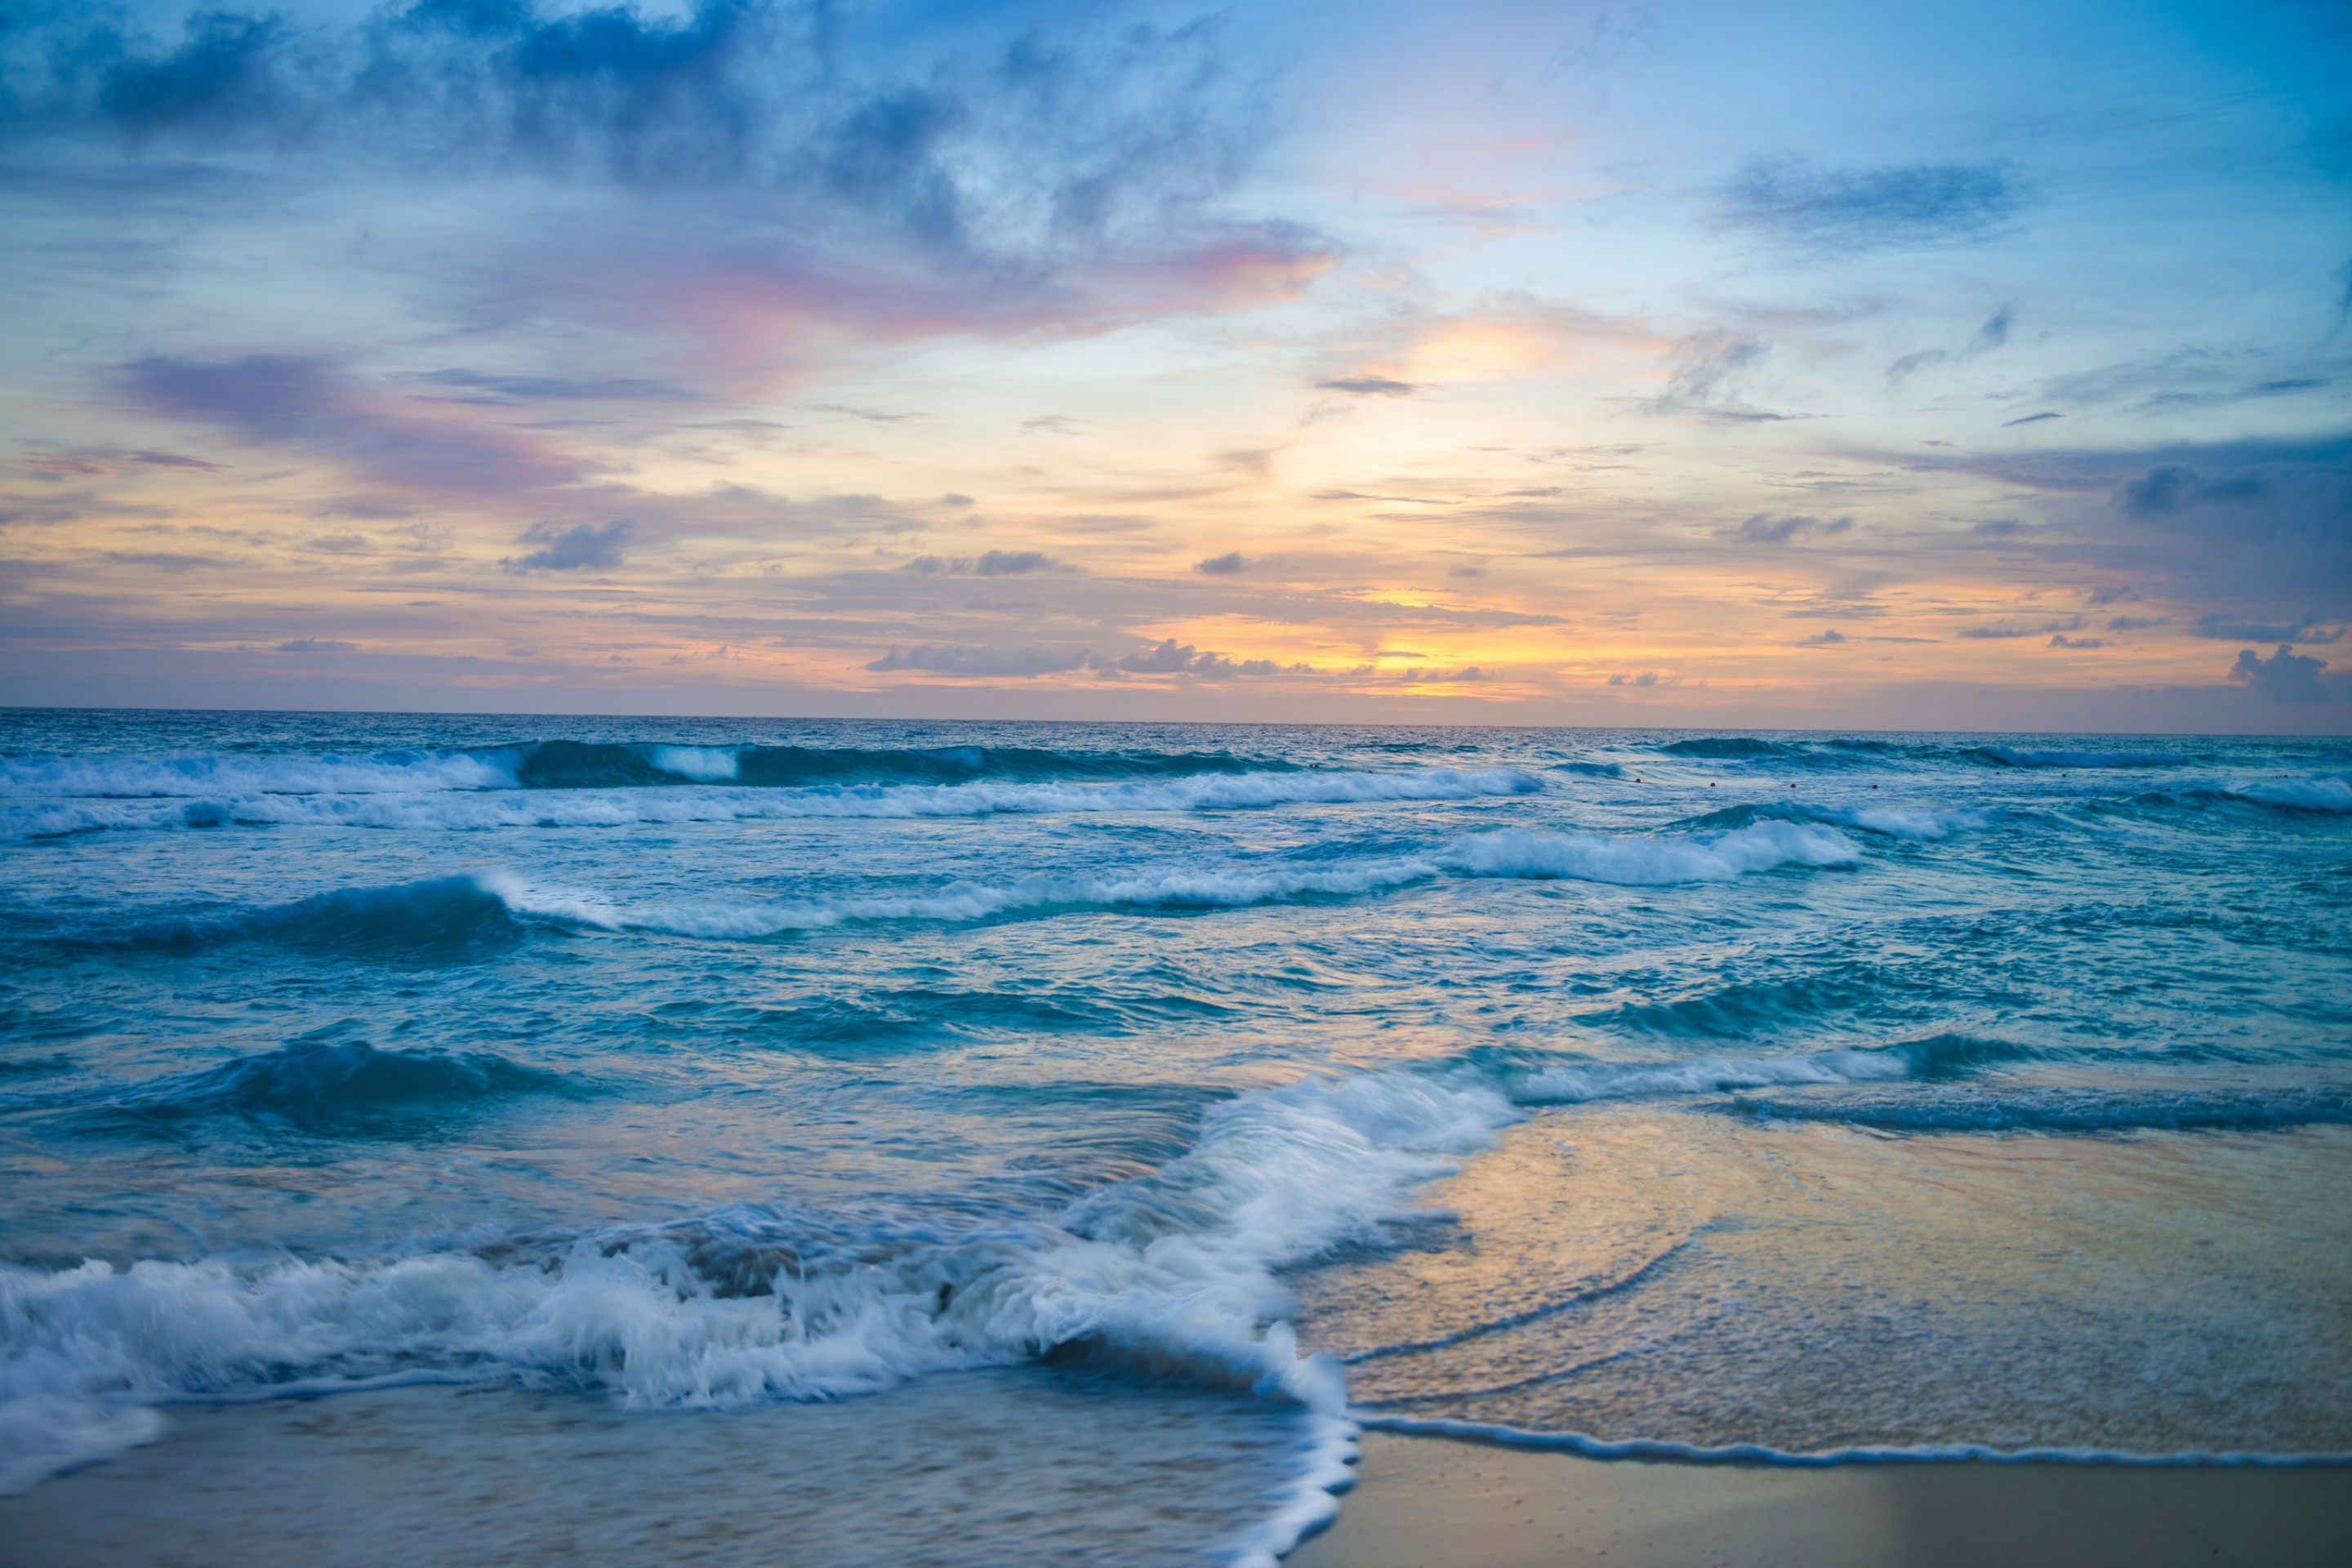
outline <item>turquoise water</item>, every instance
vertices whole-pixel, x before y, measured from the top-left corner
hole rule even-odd
[[[16,1488],[153,1436],[173,1404],[439,1379],[512,1383],[648,1411],[862,1399],[881,1423],[919,1387],[986,1387],[1012,1423],[1128,1410],[1139,1452],[1090,1439],[1087,1462],[1164,1488],[1176,1428],[1202,1491],[1147,1539],[1106,1503],[1098,1550],[1132,1562],[1264,1558],[1319,1516],[1359,1424],[1423,1425],[1645,1452],[1739,1449],[1788,1459],[1972,1451],[2290,1457],[2352,1452],[2352,751],[2325,741],[16,711],[0,717],[0,1478]],[[1015,1518],[978,1555],[1045,1561]],[[1053,1550],[1087,1545],[1062,1506]]]

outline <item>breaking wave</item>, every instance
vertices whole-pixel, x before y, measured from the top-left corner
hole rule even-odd
[[[973,746],[901,750],[749,745],[715,747],[647,742],[604,743],[552,740],[438,752],[390,752],[366,757],[186,754],[158,758],[86,756],[0,758],[0,799],[110,799],[260,795],[289,795],[407,794],[454,791],[598,789],[721,784],[775,788],[915,784],[949,785],[979,782],[1117,782],[1307,771],[1282,760],[1241,758],[1226,752],[1066,752],[1038,749]]]
[[[513,1244],[373,1261],[309,1259],[245,1267],[225,1259],[0,1271],[0,1491],[152,1436],[157,1402],[329,1392],[406,1381],[515,1377],[612,1390],[637,1407],[712,1406],[854,1396],[939,1371],[1074,1353],[1117,1359],[1157,1374],[1235,1385],[1297,1401],[1315,1415],[1318,1459],[1238,1560],[1266,1564],[1331,1514],[1353,1441],[1338,1367],[1298,1354],[1277,1272],[1348,1246],[1381,1246],[1428,1215],[1411,1206],[1412,1191],[1488,1143],[1517,1113],[1495,1089],[1387,1072],[1245,1094],[1209,1109],[1191,1150],[1153,1173],[1101,1188],[1048,1219],[953,1231],[740,1206],[690,1224],[604,1232],[556,1246]]]
[[[2232,796],[2293,811],[2334,815],[2352,815],[2352,778],[2339,774],[2297,779],[2271,780],[2240,785],[2228,792]]]
[[[368,1122],[403,1114],[442,1110],[502,1096],[571,1089],[572,1083],[561,1075],[522,1065],[493,1053],[429,1049],[382,1051],[363,1042],[302,1042],[275,1052],[241,1058],[205,1071],[147,1087],[121,1106],[121,1111],[142,1120],[165,1121],[223,1113],[268,1117],[317,1127]]]
[[[1829,827],[1780,821],[1758,821],[1728,830],[1673,837],[1571,835],[1512,828],[1458,840],[1442,858],[1448,867],[1478,876],[1538,879],[1568,879],[1637,886],[1724,880],[1788,864],[1821,868],[1855,865],[1861,857],[1853,844]]]
[[[388,887],[336,889],[276,907],[205,916],[186,916],[140,925],[110,942],[185,953],[239,941],[266,939],[325,955],[429,963],[456,962],[489,956],[511,947],[527,934],[509,899],[485,877],[457,875]]]

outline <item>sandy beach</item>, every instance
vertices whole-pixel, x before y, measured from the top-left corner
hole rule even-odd
[[[1441,1439],[1369,1433],[1363,1440],[1359,1481],[1335,1525],[1288,1559],[1295,1568],[1542,1568],[1603,1563],[1615,1568],[2145,1568],[2226,1563],[2250,1568],[2315,1568],[2343,1563],[2352,1533],[2352,1466],[2190,1468],[1979,1463],[1850,1465],[1818,1468],[1595,1459]]]

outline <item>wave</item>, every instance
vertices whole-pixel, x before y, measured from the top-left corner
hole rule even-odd
[[[1958,833],[1981,829],[1991,825],[2003,813],[1962,809],[1914,808],[1871,805],[1832,807],[1793,803],[1743,804],[1684,820],[1676,826],[1701,830],[1741,827],[1760,821],[1802,822],[1852,828],[1889,837],[1925,842],[1940,841]]]
[[[664,744],[626,744],[547,741],[525,749],[515,769],[517,780],[527,788],[587,788],[723,782],[760,787],[801,788],[821,785],[946,785],[979,782],[1114,782],[1305,771],[1285,762],[1239,757],[1228,752],[1076,752],[972,745],[924,749],[887,749],[772,746],[701,747]]]
[[[975,746],[900,750],[751,745],[717,747],[651,742],[605,743],[551,740],[437,752],[395,752],[363,757],[184,754],[160,758],[77,756],[0,758],[0,798],[58,800],[257,795],[383,795],[496,790],[607,789],[721,784],[768,788],[1045,782],[1108,783],[1308,771],[1279,760],[1242,758],[1227,752],[1090,752]]]
[[[1465,800],[1538,793],[1542,782],[1516,769],[1433,769],[1391,773],[1334,772],[1247,773],[1109,784],[984,782],[943,785],[818,785],[798,788],[578,789],[458,794],[253,795],[171,803],[107,801],[58,803],[0,809],[0,835],[22,838],[55,837],[96,831],[215,827],[226,826],[331,826],[400,830],[473,831],[816,818],[911,819],[1025,814],[1211,811],[1267,808],[1284,805]]]
[[[462,961],[494,955],[522,941],[527,931],[507,895],[481,876],[453,875],[388,887],[336,889],[279,906],[206,916],[185,916],[144,924],[96,945],[130,945],[184,953],[250,939],[274,940],[302,950],[340,956],[432,963]]]
[[[1885,1045],[1759,1057],[1712,1057],[1660,1063],[1622,1063],[1587,1058],[1521,1061],[1504,1070],[1503,1080],[1513,1102],[1524,1105],[1553,1105],[1659,1096],[1706,1095],[1779,1086],[1867,1084],[1895,1080],[1935,1081],[2033,1055],[2028,1047],[1953,1034]]]
[[[1905,1096],[1842,1096],[1821,1100],[1737,1100],[1731,1108],[1739,1113],[1769,1120],[1833,1121],[1905,1132],[2047,1132],[2076,1135],[2137,1131],[2263,1131],[2317,1124],[2352,1124],[2352,1089],[2250,1090],[2122,1090],[2069,1088],[1958,1090]]]
[[[2179,754],[2161,752],[2023,750],[2002,745],[1989,745],[1970,749],[1963,755],[1971,760],[2009,768],[2052,768],[2070,770],[2131,769],[2187,765],[2189,759]]]
[[[1384,1416],[1360,1410],[1351,1413],[1360,1428],[1409,1435],[1444,1436],[1519,1448],[1568,1452],[1596,1459],[1665,1459],[1695,1462],[1761,1464],[1809,1468],[1863,1463],[1945,1463],[1959,1461],[2006,1463],[2059,1463],[2158,1467],[2341,1465],[2352,1460],[2352,1455],[2192,1451],[2166,1453],[2083,1447],[2034,1447],[2008,1449],[1976,1444],[1859,1446],[1823,1450],[1787,1450],[1759,1444],[1705,1446],[1657,1439],[1607,1439],[1572,1432],[1536,1431],[1505,1425],[1445,1419]]]
[[[362,1042],[304,1042],[148,1087],[119,1107],[123,1113],[151,1121],[226,1113],[265,1116],[313,1126],[367,1122],[403,1113],[438,1111],[497,1097],[572,1089],[572,1081],[557,1074],[519,1064],[496,1054],[423,1049],[385,1052]]]
[[[516,782],[510,763],[499,752],[393,752],[365,758],[185,755],[154,759],[86,757],[0,758],[0,798],[59,800],[183,797],[240,794],[356,795],[514,788]]]
[[[1512,828],[1457,840],[1442,858],[1448,868],[1479,876],[1534,879],[1570,879],[1635,886],[1725,880],[1789,864],[1820,868],[1849,866],[1859,862],[1860,853],[1847,838],[1825,826],[1760,820],[1731,830],[1672,837],[1570,835]]]
[[[1804,748],[1748,737],[1724,737],[1710,736],[1683,740],[1661,744],[1654,749],[1661,754],[1678,757],[1727,760],[1736,760],[1797,755],[1803,753]]]
[[[2352,814],[2352,777],[2338,774],[2259,782],[2236,786],[2226,793],[2234,797],[2294,811],[2334,815]]]
[[[147,922],[118,936],[66,938],[70,945],[130,946],[187,953],[244,941],[268,940],[312,952],[388,961],[453,963],[495,956],[526,939],[532,922],[715,939],[751,939],[868,921],[962,921],[1066,910],[1207,910],[1381,893],[1445,875],[1519,879],[1568,879],[1641,887],[1722,880],[1785,865],[1844,866],[1859,859],[1853,845],[1831,830],[1768,822],[1731,833],[1679,838],[1550,834],[1515,829],[1464,837],[1429,857],[1404,856],[1309,866],[1288,862],[1223,868],[1157,869],[1119,877],[1035,875],[995,886],[958,880],[929,892],[739,901],[700,900],[628,904],[597,894],[541,886],[498,869],[388,887],[338,889],[276,907]]]
[[[1070,1354],[1112,1359],[1159,1375],[1240,1386],[1298,1402],[1311,1413],[1317,1459],[1235,1559],[1266,1565],[1331,1515],[1353,1442],[1339,1367],[1298,1353],[1278,1272],[1346,1247],[1387,1246],[1430,1215],[1411,1205],[1414,1190],[1490,1142],[1518,1113],[1492,1086],[1447,1084],[1410,1073],[1379,1073],[1248,1093],[1209,1108],[1189,1151],[1151,1173],[1102,1187],[1047,1220],[951,1231],[754,1207],[728,1208],[692,1224],[607,1231],[545,1247],[526,1242],[372,1261],[85,1263],[68,1270],[0,1266],[0,1490],[152,1436],[152,1405],[167,1401],[328,1393],[400,1379],[518,1377],[610,1390],[641,1408],[854,1397],[935,1372]]]

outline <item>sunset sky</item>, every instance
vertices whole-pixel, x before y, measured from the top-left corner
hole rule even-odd
[[[212,8],[0,3],[0,702],[214,707],[2161,731],[2352,731],[2352,10],[2340,4],[1296,4],[1266,5],[716,3],[615,10],[511,0]]]

